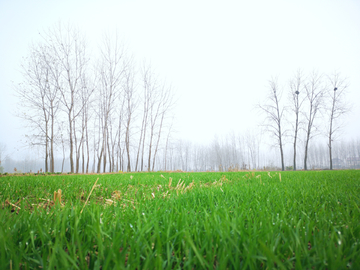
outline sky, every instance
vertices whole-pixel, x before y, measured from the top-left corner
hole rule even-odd
[[[29,44],[41,40],[39,35],[60,21],[76,25],[83,31],[94,48],[104,32],[116,30],[129,52],[139,59],[147,59],[161,77],[171,84],[177,98],[175,132],[177,137],[199,143],[209,142],[217,135],[223,135],[232,132],[244,132],[257,126],[261,121],[253,105],[263,100],[271,77],[278,77],[285,91],[290,77],[300,68],[306,73],[314,70],[327,74],[337,71],[348,78],[349,86],[348,98],[353,104],[352,113],[348,115],[344,133],[349,138],[359,138],[360,131],[360,0],[303,0],[213,1],[209,0],[175,1],[106,0],[68,1],[23,0],[13,1],[0,0],[0,142],[6,145],[9,155],[21,155],[23,150],[24,131],[22,122],[15,116],[17,108],[13,85],[21,81],[20,66],[22,60],[28,53]]]

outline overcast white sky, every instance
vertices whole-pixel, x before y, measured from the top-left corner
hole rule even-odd
[[[360,137],[360,0],[310,0],[208,1],[184,1],[128,1],[90,0],[82,1],[66,0],[58,1],[22,0],[14,1],[0,0],[0,142],[6,144],[9,153],[16,153],[24,132],[21,128],[21,122],[13,116],[16,106],[12,83],[21,81],[19,70],[22,57],[27,55],[29,43],[39,40],[39,34],[59,21],[73,23],[83,30],[91,41],[99,40],[103,31],[117,29],[124,43],[137,59],[145,58],[152,62],[159,75],[171,83],[178,97],[176,113],[177,117],[177,135],[183,138],[198,142],[211,140],[215,134],[221,135],[233,131],[243,131],[256,125],[259,121],[253,108],[254,104],[261,100],[271,76],[276,76],[285,84],[292,74],[299,68],[307,72],[314,70],[327,73],[337,70],[350,79],[349,98],[354,104],[353,112],[348,118],[350,123],[345,127],[346,135],[352,137]]]

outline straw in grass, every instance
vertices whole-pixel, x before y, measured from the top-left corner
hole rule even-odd
[[[97,182],[99,179],[98,177],[94,184],[86,201],[80,213],[81,215],[83,211],[92,193],[95,187]]]
[[[54,193],[54,203],[56,203],[58,201],[61,205],[61,198],[62,190],[60,189],[56,192],[55,190]]]

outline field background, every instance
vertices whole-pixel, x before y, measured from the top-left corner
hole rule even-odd
[[[360,269],[360,170],[343,171],[256,172],[182,173],[175,172],[107,174],[97,175],[31,175],[19,176],[13,175],[0,177],[0,265],[6,269],[197,269],[292,269]],[[61,200],[53,194],[61,189]]]

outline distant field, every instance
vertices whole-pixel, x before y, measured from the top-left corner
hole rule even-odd
[[[271,269],[360,269],[360,170],[340,171],[259,172],[179,173],[134,173],[91,175],[50,175],[10,176],[0,177],[0,264],[2,269]]]

